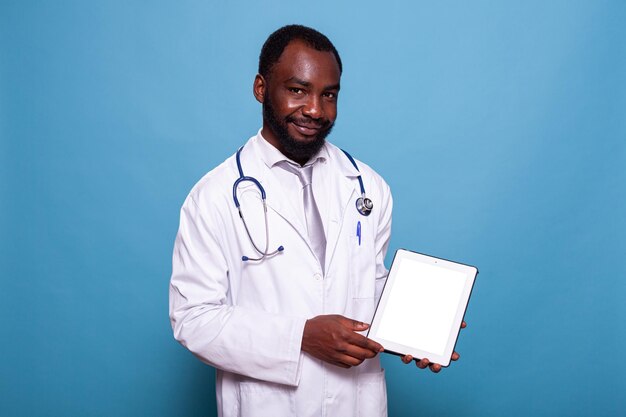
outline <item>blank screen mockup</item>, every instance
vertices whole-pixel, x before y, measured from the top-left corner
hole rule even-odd
[[[386,308],[379,325],[377,337],[407,346],[412,346],[424,351],[431,352],[438,355],[443,355],[450,333],[451,328],[465,284],[466,275],[462,272],[454,271],[404,258],[400,263],[386,303]]]

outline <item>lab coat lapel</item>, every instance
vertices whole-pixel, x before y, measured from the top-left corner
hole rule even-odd
[[[324,270],[328,271],[340,237],[346,211],[350,209],[360,191],[356,177],[360,174],[352,165],[340,149],[331,144],[327,144],[332,168],[330,174],[331,178],[326,196],[327,201],[323,203],[328,209],[328,215],[326,224],[327,230],[326,262]],[[290,224],[306,243],[314,254],[306,229],[306,225],[301,221],[293,204],[288,198],[286,193],[278,186],[278,181],[269,167],[258,158],[245,163],[255,166],[254,172],[265,190],[267,206]],[[346,225],[350,229],[354,226],[354,232],[356,235],[356,225]]]
[[[266,202],[268,207],[274,211],[290,224],[296,231],[307,243],[310,247],[310,244],[306,230],[306,226],[302,222],[296,214],[296,210],[294,206],[289,200],[286,193],[278,187],[277,188],[278,181],[272,172],[265,164],[261,163],[260,167],[263,172],[262,178],[260,180],[266,192]]]
[[[350,224],[344,225],[347,210],[350,210],[353,205],[359,191],[354,185],[358,183],[356,179],[358,173],[353,167],[345,156],[342,151],[337,148],[333,148],[333,161],[336,165],[332,175],[338,179],[329,181],[331,185],[328,198],[329,206],[327,239],[326,256],[326,271],[328,271],[334,255],[341,233],[342,227],[353,228]],[[356,235],[356,225],[354,225],[354,231]],[[336,205],[331,202],[338,202]]]

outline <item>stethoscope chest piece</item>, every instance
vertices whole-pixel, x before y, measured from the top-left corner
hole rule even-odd
[[[373,202],[368,198],[363,196],[363,197],[358,198],[356,201],[356,208],[359,213],[364,216],[368,216],[371,214],[373,207]]]
[[[365,193],[365,189],[361,175],[359,174],[357,177],[359,184],[361,193],[361,197],[356,200],[356,208],[359,213],[364,216],[369,216],[373,209],[373,203],[371,199],[367,198]],[[358,173],[359,169],[355,161],[349,153],[342,149],[343,152],[349,160]]]

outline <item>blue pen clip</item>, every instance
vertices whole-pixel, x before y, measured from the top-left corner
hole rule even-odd
[[[361,244],[361,223],[362,222],[358,221],[357,225],[356,236],[358,237],[358,241],[359,247]]]

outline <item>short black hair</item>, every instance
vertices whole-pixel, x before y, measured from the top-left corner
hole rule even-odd
[[[263,45],[259,58],[259,66],[258,71],[261,76],[267,78],[274,64],[277,63],[284,50],[289,43],[295,40],[300,40],[304,42],[315,50],[333,53],[338,64],[341,74],[342,70],[342,63],[339,54],[333,44],[326,36],[314,29],[305,26],[293,24],[281,27],[270,35]]]

